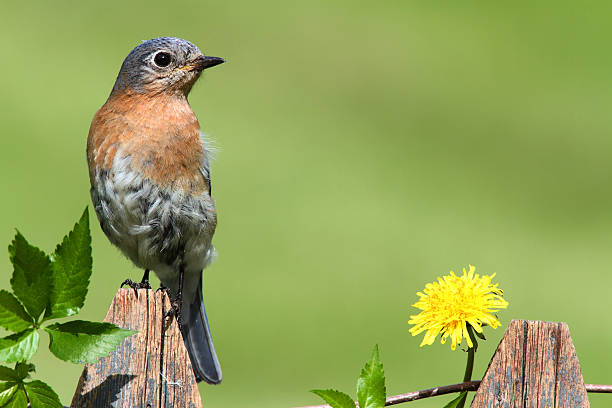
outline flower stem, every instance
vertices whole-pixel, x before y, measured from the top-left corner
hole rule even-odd
[[[468,348],[468,355],[466,367],[463,381],[466,382],[471,381],[474,363],[474,358],[476,349],[478,345],[477,343],[476,336],[474,335],[472,326],[469,324],[467,324],[467,329],[469,337],[473,344],[473,346]],[[459,408],[463,408],[465,404],[466,398],[463,398],[456,407]]]

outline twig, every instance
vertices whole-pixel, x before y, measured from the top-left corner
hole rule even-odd
[[[585,384],[585,389],[586,387],[587,392],[596,393],[612,393],[612,385],[591,384]]]
[[[395,405],[402,403],[430,397],[452,393],[466,391],[473,391],[477,390],[480,383],[480,381],[470,381],[456,384],[438,387],[392,396],[387,398],[385,406]]]
[[[385,406],[389,406],[425,398],[441,395],[465,391],[476,391],[482,381],[470,381],[461,383],[438,387],[387,397]],[[612,385],[585,384],[586,391],[593,393],[612,393]],[[330,408],[330,405],[317,405],[313,406],[298,407],[301,408]]]

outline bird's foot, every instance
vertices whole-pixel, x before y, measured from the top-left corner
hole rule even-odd
[[[156,293],[159,292],[165,291],[166,292],[169,294],[169,289],[165,286],[162,284],[160,284],[160,286],[157,290],[156,288]]]
[[[152,288],[148,279],[141,281],[139,285],[140,286],[139,288],[145,289],[149,290],[152,289]]]
[[[175,317],[179,325],[179,327],[182,327],[182,312],[181,314],[182,306],[182,299],[178,298],[176,299],[171,300],[171,307],[164,315],[164,319],[171,317],[169,318]]]
[[[150,283],[148,279],[144,279],[140,282],[135,282],[128,278],[122,282],[120,287],[127,286],[131,287],[134,291],[137,297],[138,295],[137,289],[151,289],[151,287]]]

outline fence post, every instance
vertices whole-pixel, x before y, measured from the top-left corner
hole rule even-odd
[[[567,324],[537,321],[513,320],[510,324],[491,361],[471,406],[473,408],[513,407],[566,408],[590,408],[579,363]]]
[[[165,326],[163,316],[170,307],[170,302],[166,293],[140,289],[137,297],[133,289],[120,289],[115,296],[106,315],[105,321],[113,323],[121,327],[138,331],[135,335],[128,338],[111,354],[95,363],[86,365],[80,378],[70,408],[106,408],[111,406],[115,408],[170,408],[175,407],[202,408],[202,404],[188,355],[175,319],[166,319]]]

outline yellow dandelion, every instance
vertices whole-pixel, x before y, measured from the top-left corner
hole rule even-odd
[[[467,323],[478,333],[482,333],[482,325],[486,324],[494,328],[498,327],[500,323],[492,313],[508,306],[508,302],[503,299],[503,291],[498,288],[498,284],[492,285],[491,281],[496,274],[479,276],[475,271],[475,267],[469,264],[469,271],[463,268],[463,276],[456,276],[453,271],[432,283],[428,283],[423,292],[418,292],[419,299],[413,306],[422,310],[419,314],[411,316],[409,323],[415,325],[409,331],[415,336],[426,330],[421,346],[433,344],[438,334],[441,334],[441,344],[445,343],[447,336],[451,338],[451,349],[455,351],[457,344],[461,343],[464,336],[469,347],[473,347],[467,328]]]

